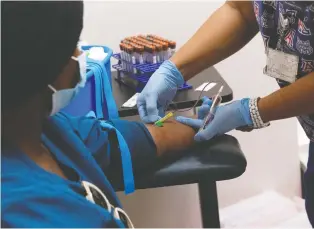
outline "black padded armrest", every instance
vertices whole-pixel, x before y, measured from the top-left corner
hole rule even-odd
[[[221,136],[194,146],[190,148],[182,153],[174,153],[174,155],[180,155],[180,157],[174,158],[175,157],[161,158],[149,169],[144,171],[135,171],[134,176],[136,189],[141,189],[179,185],[198,183],[202,180],[206,179],[207,180],[217,181],[235,178],[241,175],[246,170],[246,160],[237,140],[233,137],[228,135],[223,135]],[[121,179],[111,177],[111,182],[117,191],[123,190],[123,183],[121,183]]]

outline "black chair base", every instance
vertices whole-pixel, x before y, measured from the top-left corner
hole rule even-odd
[[[220,228],[219,209],[217,192],[216,183],[215,181],[209,181],[205,180],[198,183],[198,184],[200,203],[201,208],[202,222],[203,228]]]

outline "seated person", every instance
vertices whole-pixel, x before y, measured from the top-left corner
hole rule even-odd
[[[84,84],[86,74],[80,72],[80,51],[76,48],[83,25],[83,2],[64,1],[42,2],[10,2],[1,2],[2,10],[2,119],[1,192],[2,203],[1,222],[3,227],[133,227],[132,223],[124,212],[110,182],[110,174],[122,173],[121,153],[117,144],[117,132],[107,126],[114,126],[123,136],[131,154],[133,171],[145,171],[153,161],[169,152],[178,152],[192,145],[195,132],[192,128],[174,121],[167,122],[163,128],[146,124],[121,120],[111,120],[101,121],[91,117],[72,117],[59,111],[67,105]]]

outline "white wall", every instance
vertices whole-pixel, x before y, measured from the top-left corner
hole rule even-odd
[[[177,41],[180,47],[189,38],[214,10],[223,3],[211,1],[205,2],[190,1],[162,2],[158,1],[142,2],[93,2],[87,1],[85,5],[85,23],[82,38],[94,44],[105,44],[117,51],[120,40],[126,36],[134,35],[140,33],[154,33]],[[268,129],[247,133],[231,132],[239,140],[247,158],[248,164],[246,173],[238,179],[218,183],[218,191],[220,207],[227,206],[239,200],[253,195],[268,189],[275,189],[289,196],[300,194],[299,164],[297,153],[297,126],[295,118],[274,123]],[[125,197],[121,194],[119,195],[137,227],[201,227],[200,214],[197,189],[196,185],[185,186],[139,191],[131,196]],[[263,96],[277,89],[275,81],[261,74],[265,61],[261,36],[257,36],[240,52],[216,66],[218,70],[234,90],[235,99],[247,96]]]

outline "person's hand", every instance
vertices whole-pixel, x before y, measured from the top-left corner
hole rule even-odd
[[[194,138],[196,142],[197,141],[209,140],[215,136],[224,134],[234,129],[247,129],[244,127],[252,126],[253,124],[250,114],[249,107],[249,100],[247,97],[246,99],[238,100],[233,102],[229,104],[218,106],[215,115],[214,119],[209,123],[205,129],[197,133]],[[199,131],[203,124],[203,120],[209,112],[212,101],[206,97],[204,97],[202,106],[199,109],[197,119],[189,118],[179,116],[175,119],[181,123],[192,127]]]
[[[173,99],[176,93],[179,86],[183,85],[184,80],[182,75],[177,68],[170,60],[164,62],[154,74],[150,78],[148,82],[143,90],[138,97],[137,101],[137,105],[140,117],[144,122],[148,123],[152,123],[158,120],[165,115],[165,110],[169,104]]]

